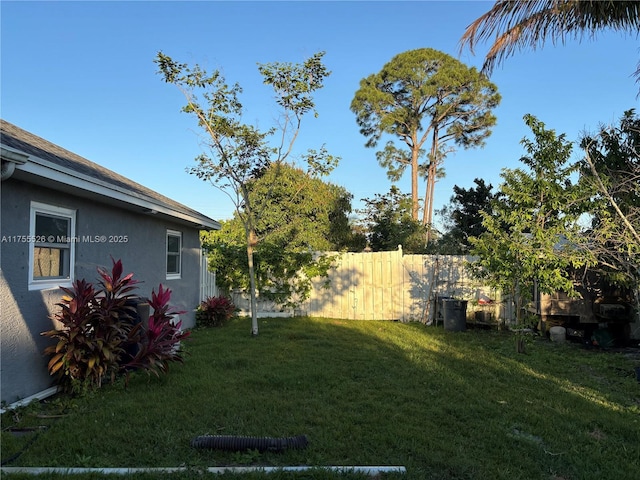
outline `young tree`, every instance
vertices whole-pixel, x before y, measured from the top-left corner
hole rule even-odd
[[[532,48],[541,47],[547,39],[551,39],[552,43],[562,42],[571,37],[580,39],[586,34],[592,37],[598,32],[607,29],[624,31],[637,35],[640,31],[640,1],[619,1],[549,0],[540,1],[520,0],[498,0],[491,9],[468,26],[461,39],[461,50],[467,44],[472,52],[478,41],[494,39],[493,43],[486,56],[482,70],[488,74],[505,59],[520,49],[528,47]],[[640,62],[634,75],[640,80]]]
[[[352,248],[357,241],[357,236],[352,232],[348,222],[348,215],[351,210],[351,195],[343,188],[309,176],[306,172],[288,165],[278,165],[270,168],[259,178],[248,184],[250,198],[254,208],[263,212],[256,225],[256,234],[263,239],[254,249],[254,266],[257,286],[260,296],[271,300],[283,306],[294,307],[309,296],[312,278],[327,276],[327,270],[332,264],[332,256],[316,252],[344,250]],[[210,254],[210,265],[217,273],[216,278],[219,285],[226,290],[237,289],[248,291],[249,285],[242,221],[236,213],[233,219],[223,222],[221,231],[212,231],[202,234],[203,244]],[[364,236],[359,237],[360,251],[364,246]]]
[[[571,270],[593,265],[594,259],[588,249],[581,248],[579,219],[581,215],[584,195],[581,185],[574,183],[571,178],[578,166],[569,162],[573,147],[565,138],[564,134],[557,136],[553,130],[547,130],[542,122],[527,114],[524,121],[533,132],[534,140],[523,138],[522,143],[528,154],[520,159],[528,169],[504,169],[502,175],[503,183],[500,187],[500,196],[492,202],[491,212],[483,211],[483,226],[487,230],[478,237],[469,238],[473,247],[471,253],[479,259],[470,265],[475,275],[486,280],[493,286],[509,294],[515,307],[517,324],[522,322],[522,309],[532,290],[535,282],[540,290],[545,293],[561,291],[571,294],[575,293]]]
[[[496,86],[474,68],[470,68],[451,56],[431,48],[423,48],[402,53],[396,56],[377,73],[362,79],[351,105],[361,132],[367,138],[366,147],[376,147],[383,135],[394,137],[407,148],[399,148],[391,139],[376,155],[379,164],[387,169],[388,178],[396,182],[409,166],[411,178],[412,218],[419,221],[419,204],[418,181],[421,174],[427,179],[422,223],[429,229],[432,223],[434,190],[438,168],[443,162],[446,155],[454,150],[452,144],[466,148],[482,146],[497,118],[490,112],[501,102]]]
[[[290,160],[303,117],[312,111],[316,115],[313,93],[323,87],[324,80],[330,73],[322,62],[323,52],[315,54],[301,64],[279,63],[259,64],[258,69],[265,83],[273,88],[276,102],[282,111],[278,126],[262,131],[256,127],[242,122],[241,118],[243,106],[238,96],[243,91],[237,83],[230,87],[220,72],[216,70],[209,74],[199,66],[190,67],[186,64],[177,62],[160,51],[154,60],[164,81],[176,85],[188,100],[182,111],[196,116],[199,125],[206,133],[209,151],[196,158],[197,166],[190,169],[191,173],[208,182],[226,193],[235,205],[236,214],[243,224],[251,298],[252,322],[252,335],[258,334],[255,290],[256,286],[253,256],[255,248],[262,239],[258,236],[257,225],[264,212],[253,206],[248,185],[274,165],[280,165]],[[328,173],[337,163],[338,159],[329,155],[323,148],[320,152],[310,151],[305,157],[310,175],[322,175]]]
[[[402,194],[396,186],[392,186],[387,194],[383,195],[378,194],[372,199],[362,199],[365,203],[365,208],[359,212],[363,216],[362,223],[367,236],[369,247],[374,251],[385,251],[396,250],[399,245],[403,245],[403,250],[408,253],[423,253],[425,249],[425,241],[424,228],[420,222],[413,219],[411,215],[411,197],[407,194]]]
[[[491,212],[491,202],[497,197],[492,191],[493,187],[491,184],[487,185],[483,179],[475,178],[474,182],[477,187],[466,189],[455,185],[453,188],[454,194],[450,199],[450,203],[442,208],[438,213],[443,220],[446,230],[438,243],[449,247],[450,253],[457,254],[466,254],[470,247],[469,237],[479,237],[484,231],[482,211]]]

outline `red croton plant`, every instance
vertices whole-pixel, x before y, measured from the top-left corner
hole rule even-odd
[[[208,297],[200,303],[196,311],[196,325],[206,327],[216,327],[221,326],[228,322],[233,316],[237,309],[233,302],[230,298],[223,296],[216,296],[212,297]]]
[[[176,310],[169,305],[172,290],[166,289],[160,283],[157,294],[152,289],[152,298],[148,300],[153,312],[148,321],[148,325],[143,334],[143,338],[139,345],[140,349],[134,358],[128,363],[127,367],[141,368],[158,375],[166,372],[170,361],[183,361],[179,343],[189,336],[190,332],[181,330],[182,321],[173,324],[173,316],[185,312]]]
[[[63,388],[77,393],[100,387],[105,378],[115,379],[118,374],[136,369],[142,369],[157,375],[166,372],[170,361],[183,361],[180,342],[189,336],[189,332],[181,332],[181,322],[173,323],[173,315],[184,313],[169,306],[171,291],[160,284],[157,294],[152,290],[152,298],[147,301],[153,309],[146,328],[140,323],[136,323],[136,296],[132,294],[138,282],[131,273],[124,276],[122,262],[113,260],[111,271],[97,268],[100,279],[98,288],[83,279],[74,281],[72,288],[61,287],[65,294],[57,305],[61,310],[51,317],[62,326],[42,333],[46,337],[57,339],[57,343],[46,348],[44,353],[52,356],[47,367],[51,375],[55,375]]]

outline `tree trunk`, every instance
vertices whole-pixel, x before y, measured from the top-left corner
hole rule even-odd
[[[419,145],[418,147],[415,141],[412,148],[411,156],[412,154],[411,163],[411,182],[412,204],[412,218],[414,221],[418,221],[419,211],[418,181],[419,175],[419,165],[418,161],[419,157]]]
[[[439,130],[436,124],[433,129],[429,166],[428,165],[426,188],[424,203],[423,222],[423,226],[427,227],[426,238],[426,245],[431,241],[431,228],[433,220],[433,212],[434,194],[438,162],[438,140]]]
[[[435,179],[437,168],[437,163],[431,162],[428,168],[427,181],[424,206],[423,219],[423,226],[427,227],[426,242],[428,244],[431,238],[431,227],[433,220],[433,208],[435,184]]]
[[[256,235],[254,231],[250,230],[247,236],[247,250],[248,266],[250,282],[250,304],[252,323],[251,335],[258,336],[257,308],[256,293],[256,286],[254,265],[253,258],[254,245],[256,244]]]
[[[523,300],[520,289],[520,284],[519,279],[516,279],[515,284],[514,293],[516,313],[516,326],[517,330],[516,335],[516,352],[522,354],[526,353],[526,346],[525,337],[524,326],[522,322],[522,312]]]
[[[426,182],[426,187],[424,199],[423,215],[422,222],[423,226],[427,224],[428,211],[430,207],[429,204],[429,194],[431,187],[431,164],[427,167]]]

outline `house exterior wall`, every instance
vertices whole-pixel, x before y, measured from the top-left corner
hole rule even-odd
[[[132,272],[140,282],[135,293],[144,298],[150,297],[152,289],[157,290],[160,283],[172,290],[171,305],[187,312],[181,315],[184,329],[195,325],[194,310],[199,300],[200,265],[201,255],[199,233],[197,229],[151,215],[116,208],[10,178],[0,184],[0,237],[29,235],[30,201],[76,210],[76,230],[74,278],[97,282],[97,266],[111,268],[111,258],[121,260],[126,274]],[[51,329],[53,324],[48,317],[55,312],[62,293],[60,289],[28,290],[29,260],[29,245],[25,243],[5,241],[0,244],[0,356],[1,400],[10,403],[50,387],[52,382],[46,367],[48,359],[41,353],[51,340],[41,336],[41,332]],[[182,232],[182,250],[181,279],[166,279],[166,237],[167,229]],[[106,236],[106,241],[80,241],[86,236],[93,237]],[[110,237],[118,241],[109,242]]]

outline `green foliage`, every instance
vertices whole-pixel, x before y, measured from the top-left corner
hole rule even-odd
[[[215,327],[222,326],[228,322],[234,315],[236,311],[236,307],[231,299],[225,296],[217,296],[213,297],[208,297],[200,303],[196,311],[196,326],[203,327]]]
[[[582,212],[583,187],[572,182],[571,178],[578,166],[569,163],[572,147],[565,137],[545,128],[544,124],[531,115],[525,115],[525,122],[532,131],[534,139],[523,139],[522,143],[527,154],[520,159],[528,169],[505,169],[502,173],[503,183],[500,188],[498,197],[492,202],[490,211],[483,211],[483,225],[486,230],[481,236],[469,238],[473,247],[471,253],[479,258],[471,266],[473,273],[510,296],[515,305],[517,318],[520,324],[522,308],[529,298],[535,281],[541,292],[548,293],[563,291],[571,295],[575,294],[571,271],[593,264],[593,257],[588,250],[579,247],[580,228],[579,219]]]
[[[428,182],[424,202],[424,213],[423,224],[431,225],[433,193],[438,170],[446,155],[454,150],[453,145],[464,148],[482,146],[497,118],[490,111],[500,103],[500,96],[496,86],[474,68],[470,68],[451,56],[431,48],[423,48],[398,54],[377,73],[362,79],[351,105],[361,132],[367,139],[365,146],[375,147],[385,134],[404,144],[402,150],[391,141],[376,156],[379,164],[387,170],[389,178],[395,182],[409,166],[412,180],[412,219],[418,220],[419,197],[418,192],[418,176],[423,175]],[[432,142],[428,151],[424,149],[430,138]]]
[[[411,218],[411,197],[407,194],[402,194],[396,186],[392,186],[387,194],[383,195],[378,194],[372,199],[363,199],[366,207],[361,211],[363,227],[367,234],[368,244],[372,251],[387,251],[396,250],[401,244],[404,252],[411,253],[424,253],[426,232],[421,223]]]
[[[310,292],[312,278],[326,276],[331,264],[330,256],[318,256],[315,252],[360,248],[364,247],[364,239],[352,231],[348,218],[351,196],[342,188],[322,181],[297,168],[284,164],[279,164],[267,169],[260,178],[247,184],[248,198],[254,208],[263,212],[255,227],[255,235],[259,239],[254,248],[254,266],[258,288],[261,296],[283,305],[294,306],[306,298]],[[232,220],[221,222],[221,230],[202,234],[203,244],[210,256],[210,268],[216,271],[218,285],[226,291],[237,289],[249,292],[250,285],[246,259],[245,232],[240,215],[236,214]]]
[[[478,127],[490,127],[496,121],[487,110],[496,106],[500,99],[495,86],[474,69],[468,67],[449,55],[431,48],[423,48],[398,54],[377,73],[362,79],[351,105],[361,132],[367,139],[366,147],[375,147],[384,134],[396,136],[410,147],[421,145],[426,138],[425,134],[436,121],[460,144],[480,144],[489,133],[481,128],[467,131],[467,127],[480,121],[484,123]],[[415,138],[417,133],[421,134],[421,141]]]
[[[467,254],[471,245],[469,241],[469,237],[479,237],[485,230],[482,212],[491,212],[491,203],[496,196],[492,191],[492,184],[486,185],[483,179],[475,178],[474,182],[476,187],[467,189],[454,185],[453,189],[454,194],[450,199],[450,203],[442,208],[438,213],[443,220],[446,231],[438,241],[441,249],[446,250],[448,254]]]
[[[276,101],[284,110],[292,112],[297,118],[301,118],[304,114],[314,109],[315,105],[312,94],[323,86],[324,79],[331,74],[322,62],[325,52],[317,52],[301,64],[283,63],[259,64],[259,71],[262,75],[265,84],[272,86],[276,94]],[[315,110],[313,115],[318,116]]]
[[[249,196],[253,208],[263,212],[256,223],[256,235],[261,239],[274,245],[278,248],[283,248],[325,251],[347,249],[352,245],[352,232],[347,218],[351,210],[351,195],[342,187],[321,180],[296,167],[285,164],[277,164],[266,170],[262,176],[248,184]]]
[[[98,267],[100,289],[82,279],[74,281],[72,288],[60,287],[66,294],[58,304],[60,311],[52,316],[53,320],[60,323],[62,327],[43,332],[42,336],[57,339],[57,344],[45,348],[44,353],[51,356],[48,365],[50,375],[55,375],[59,384],[66,390],[78,393],[84,393],[100,387],[105,378],[115,379],[116,375],[129,368],[141,368],[157,373],[166,371],[167,362],[181,360],[180,354],[174,351],[175,346],[189,334],[180,332],[180,321],[175,326],[169,322],[172,314],[179,313],[168,306],[171,290],[166,290],[160,285],[158,293],[152,292],[152,298],[149,302],[154,311],[147,328],[142,332],[142,323],[134,324],[134,318],[136,314],[134,296],[131,292],[137,287],[132,273],[122,276],[123,271],[122,262],[113,260],[111,272]]]

